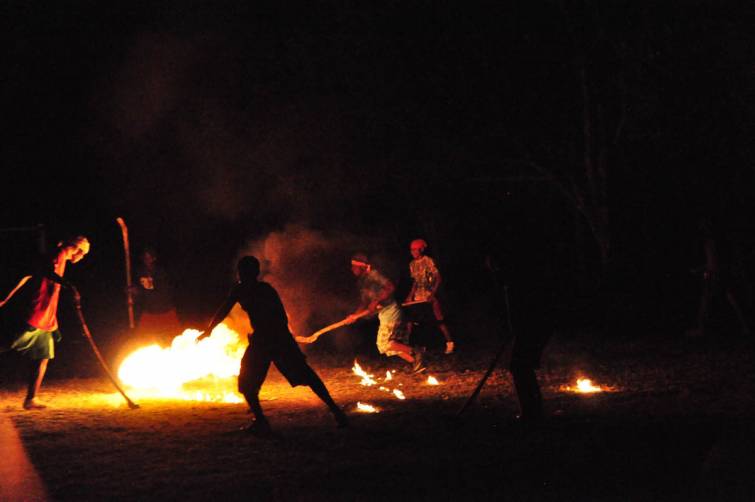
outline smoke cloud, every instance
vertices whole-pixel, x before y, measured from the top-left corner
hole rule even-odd
[[[326,325],[340,320],[354,309],[358,301],[354,278],[351,273],[349,259],[354,250],[370,246],[369,240],[346,234],[331,235],[299,225],[290,225],[281,231],[271,233],[261,239],[251,242],[240,252],[239,256],[251,254],[257,257],[262,264],[261,279],[268,282],[278,291],[286,308],[294,334],[306,336]]]

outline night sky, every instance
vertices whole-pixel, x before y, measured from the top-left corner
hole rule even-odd
[[[80,1],[44,3],[4,1],[3,174],[0,229],[44,225],[50,242],[70,232],[91,236],[93,253],[72,272],[95,316],[120,315],[113,305],[123,301],[123,258],[116,216],[127,219],[135,252],[146,243],[156,247],[180,285],[179,312],[191,321],[210,314],[231,280],[232,263],[243,251],[258,250],[277,231],[271,256],[305,272],[293,274],[336,296],[350,278],[346,258],[361,247],[377,257],[404,288],[410,239],[426,237],[444,273],[449,301],[468,317],[490,292],[483,257],[494,254],[513,270],[528,270],[542,262],[557,263],[565,282],[586,299],[607,285],[622,318],[680,331],[695,306],[693,297],[682,295],[696,284],[688,269],[701,265],[696,229],[700,216],[711,215],[724,237],[735,243],[749,274],[753,263],[753,85],[755,81],[752,27],[738,3],[690,1],[654,2],[324,2],[320,3],[167,1],[150,3]],[[610,254],[603,264],[588,222],[561,188],[586,187],[585,116],[589,117],[594,160],[606,168],[605,206],[610,232]],[[35,250],[22,234],[4,232],[3,287],[12,279],[20,245]]]

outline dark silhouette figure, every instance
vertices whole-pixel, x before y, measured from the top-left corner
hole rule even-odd
[[[221,306],[199,340],[210,335],[213,328],[225,318],[235,304],[239,303],[248,316],[254,331],[249,337],[249,345],[242,358],[240,372],[238,378],[238,390],[245,398],[255,418],[252,424],[246,428],[249,432],[263,436],[272,435],[272,430],[262,410],[258,396],[267,374],[270,364],[274,363],[282,375],[287,379],[291,386],[306,385],[327,405],[340,427],[346,426],[348,422],[346,415],[334,402],[323,382],[308,364],[289,330],[287,314],[277,292],[270,284],[258,280],[260,264],[257,258],[252,256],[244,256],[238,263],[238,283],[233,286],[226,300]]]
[[[494,281],[499,308],[506,311],[506,320],[514,337],[509,363],[509,367],[520,408],[518,421],[526,427],[538,425],[544,418],[543,400],[536,372],[540,366],[542,356],[560,320],[561,304],[566,296],[568,257],[558,245],[558,228],[546,228],[547,221],[539,221],[532,216],[511,223],[512,227],[504,242],[500,243],[497,255],[489,255],[486,260],[486,266]]]
[[[174,286],[168,272],[159,264],[157,252],[152,247],[146,247],[141,254],[141,262],[136,270],[137,283],[133,288],[137,309],[137,332],[141,337],[154,338],[167,344],[181,332],[181,325],[175,307],[174,296]]]
[[[724,300],[731,308],[736,318],[742,334],[750,337],[751,331],[739,300],[740,292],[746,282],[744,275],[744,268],[740,260],[735,259],[735,248],[729,240],[722,237],[720,233],[714,226],[711,218],[705,217],[700,222],[700,231],[705,262],[703,266],[692,271],[702,279],[700,299],[696,321],[696,326],[687,332],[688,336],[704,336],[711,321],[715,300]]]

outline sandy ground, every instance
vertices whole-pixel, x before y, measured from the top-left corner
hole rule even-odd
[[[431,374],[440,381],[440,386],[427,385],[426,376],[409,376],[398,359],[367,357],[359,361],[376,379],[379,385],[365,388],[351,370],[351,358],[309,358],[335,398],[350,413],[352,427],[338,430],[328,412],[307,388],[290,388],[274,369],[262,391],[263,405],[281,439],[260,439],[238,430],[250,419],[243,405],[134,398],[142,407],[131,411],[105,378],[51,378],[45,385],[42,398],[50,407],[40,411],[25,411],[19,406],[23,395],[20,382],[0,388],[0,414],[12,421],[53,500],[502,500],[755,500],[755,482],[751,476],[755,446],[755,373],[752,346],[744,342],[717,343],[655,340],[603,342],[555,339],[547,350],[540,373],[549,420],[537,431],[522,431],[511,419],[518,409],[507,372],[496,371],[473,406],[459,420],[454,416],[485,370],[495,347],[490,346],[449,356],[431,353]],[[579,395],[563,390],[582,373],[614,391],[591,395]],[[380,407],[380,413],[366,415],[355,410],[358,400]],[[396,369],[393,380],[385,382],[385,371]],[[391,390],[400,389],[407,398],[400,401]]]

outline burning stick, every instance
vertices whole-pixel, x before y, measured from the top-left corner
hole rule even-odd
[[[129,408],[134,409],[139,408],[139,405],[133,402],[124,392],[113,375],[95,343],[87,325],[81,308],[80,297],[79,293],[74,288],[74,302],[76,311],[84,333],[101,366],[111,381],[128,403]]]
[[[349,317],[327,326],[317,331],[308,337],[296,336],[295,340],[300,343],[307,343],[307,344],[315,342],[321,335],[334,330],[350,323]],[[371,312],[369,310],[365,309],[351,316],[355,320],[368,316]],[[410,306],[423,303],[430,303],[426,301],[411,301],[400,304],[404,307]]]

